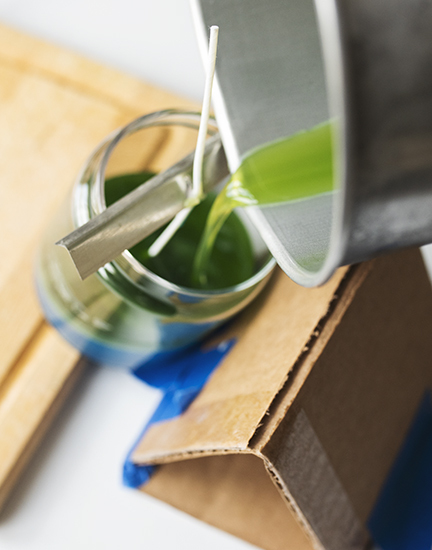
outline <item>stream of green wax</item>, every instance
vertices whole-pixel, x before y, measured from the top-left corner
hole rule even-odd
[[[156,274],[176,284],[190,288],[217,289],[229,287],[244,281],[253,275],[255,268],[252,247],[246,229],[233,211],[237,207],[274,204],[298,200],[330,192],[333,186],[332,123],[326,122],[306,131],[267,144],[253,151],[244,158],[240,166],[217,197],[210,195],[194,208],[182,226],[159,254],[152,259],[148,254],[148,249],[163,230],[162,228],[130,249],[135,258]],[[144,172],[133,174],[127,174],[108,179],[105,183],[106,202],[108,206],[150,178],[154,174]]]
[[[319,195],[331,191],[333,187],[332,122],[326,122],[306,131],[300,132],[288,138],[284,138],[267,144],[249,153],[215,201],[211,209],[194,262],[193,279],[195,285],[205,285],[210,273],[207,267],[213,246],[222,227],[234,208],[257,205],[266,205],[293,201]]]
[[[233,213],[227,217],[213,244],[211,253],[206,257],[206,277],[201,281],[195,282],[192,271],[197,251],[210,209],[215,199],[215,195],[208,195],[202,202],[193,209],[181,227],[158,255],[154,257],[149,256],[148,249],[165,228],[161,228],[130,249],[131,254],[143,265],[153,272],[166,280],[184,287],[211,290],[231,287],[248,279],[254,274],[255,264],[252,247],[248,233],[237,215]],[[105,181],[105,197],[107,206],[109,206],[153,176],[149,171],[139,173],[125,174],[110,178]]]

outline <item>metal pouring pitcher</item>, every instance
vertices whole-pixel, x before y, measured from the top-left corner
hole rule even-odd
[[[235,171],[241,160],[251,149],[311,127],[330,118],[336,125],[335,152],[336,179],[333,193],[272,207],[255,208],[252,214],[255,223],[278,263],[292,279],[306,287],[323,283],[338,266],[366,260],[384,252],[403,247],[423,245],[432,241],[432,3],[420,0],[267,0],[191,0],[201,50],[206,51],[208,25],[220,26],[219,46],[213,101],[217,122],[231,171]]]

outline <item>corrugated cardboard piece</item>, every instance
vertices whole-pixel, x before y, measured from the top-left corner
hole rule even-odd
[[[269,550],[325,548],[329,550],[366,549],[371,543],[365,524],[425,391],[432,386],[432,293],[419,251],[411,250],[339,271],[329,283],[318,289],[303,289],[278,272],[266,293],[227,330],[238,336],[238,342],[213,375],[201,393],[184,414],[174,419],[153,425],[135,450],[133,460],[137,463],[163,464],[143,490],[195,516]]]

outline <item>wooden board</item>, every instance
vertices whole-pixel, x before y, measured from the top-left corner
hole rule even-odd
[[[67,344],[44,321],[36,299],[32,277],[32,268],[34,257],[44,226],[67,192],[83,162],[97,143],[111,131],[141,114],[164,108],[176,107],[191,108],[191,103],[114,71],[0,25],[0,118],[2,125],[0,136],[0,351],[0,508],[5,501],[19,475],[68,392],[84,367],[78,353]]]

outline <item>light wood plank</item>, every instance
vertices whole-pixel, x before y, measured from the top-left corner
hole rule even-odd
[[[191,108],[191,103],[115,71],[0,25],[0,118],[2,125],[0,136],[0,253],[0,423],[0,507],[4,504],[16,481],[83,368],[78,353],[66,343],[44,322],[35,294],[33,279],[33,264],[39,241],[47,223],[64,198],[82,164],[98,142],[114,129],[147,112],[174,107]],[[167,146],[173,152],[171,136],[164,136]]]

